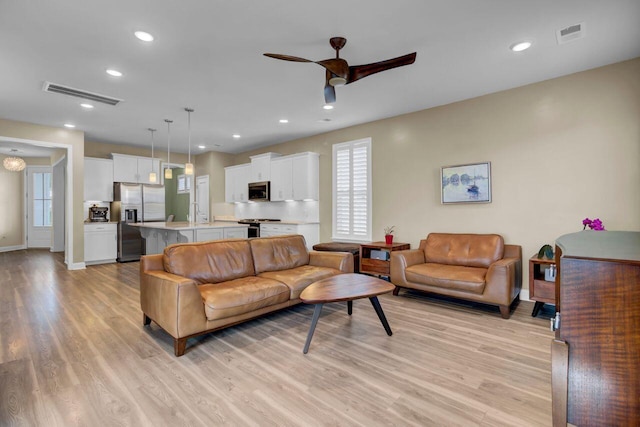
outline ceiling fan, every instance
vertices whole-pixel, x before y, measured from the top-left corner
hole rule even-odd
[[[416,52],[402,56],[374,63],[354,66],[349,66],[346,60],[339,57],[339,52],[345,45],[347,41],[344,37],[334,37],[330,39],[330,44],[336,52],[336,57],[319,61],[313,61],[303,58],[287,55],[268,53],[264,53],[265,56],[277,59],[295,62],[311,62],[320,65],[326,69],[326,78],[324,91],[325,101],[327,104],[336,102],[335,87],[352,83],[367,76],[394,68],[407,65],[414,63],[416,56]]]

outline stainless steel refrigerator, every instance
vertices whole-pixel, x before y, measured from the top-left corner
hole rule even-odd
[[[112,205],[112,220],[118,220],[118,262],[137,261],[145,252],[145,241],[141,236],[139,228],[129,224],[140,222],[164,221],[165,213],[164,186],[121,183],[114,183],[114,201]]]

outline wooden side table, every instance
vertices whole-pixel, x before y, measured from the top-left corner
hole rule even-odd
[[[556,305],[555,281],[549,281],[545,280],[544,268],[555,264],[555,259],[541,259],[534,255],[529,260],[529,299],[536,301],[532,313],[533,317],[537,316],[541,308],[547,303]]]
[[[360,273],[383,276],[390,276],[390,257],[392,251],[405,250],[410,249],[410,244],[406,243],[394,243],[389,245],[384,242],[380,241],[360,245]]]

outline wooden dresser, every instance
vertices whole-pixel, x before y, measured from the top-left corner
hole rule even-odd
[[[557,285],[556,290],[556,338],[552,344],[552,389],[554,426],[566,426],[567,422],[577,426],[640,426],[640,232],[602,231],[584,231],[563,236],[556,240]]]

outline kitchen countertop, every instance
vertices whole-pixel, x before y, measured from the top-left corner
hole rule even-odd
[[[319,222],[296,221],[293,220],[280,220],[282,221],[274,222],[263,222],[259,224],[277,225],[279,224],[288,225],[298,225],[315,224],[319,224]]]
[[[225,221],[218,221],[207,223],[192,223],[184,221],[185,222],[158,222],[134,223],[129,225],[145,228],[172,230],[189,230],[213,228],[248,227],[248,225],[234,223],[230,223]]]

